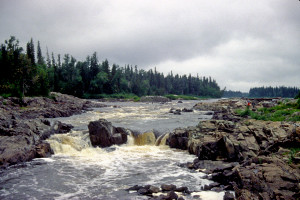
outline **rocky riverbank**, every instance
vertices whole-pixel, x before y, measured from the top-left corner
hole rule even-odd
[[[49,121],[44,118],[67,117],[74,114],[78,114],[93,107],[101,107],[105,105],[98,103],[80,99],[72,96],[58,93],[51,93],[51,98],[41,97],[26,97],[22,100],[12,97],[4,99],[5,98],[0,97],[0,167],[4,167],[22,162],[31,160],[37,157],[44,157],[51,154],[50,145],[43,140],[47,138],[52,134],[68,132],[71,128],[71,126],[57,122],[56,122],[51,126]]]
[[[208,104],[204,103],[197,104],[193,109],[208,110],[216,111],[212,120],[202,121],[195,127],[183,128],[178,128],[171,133],[167,142],[170,147],[188,150],[191,153],[197,155],[198,159],[191,163],[186,164],[188,168],[207,173],[207,177],[217,183],[204,187],[207,190],[234,190],[238,199],[298,199],[300,196],[299,190],[300,170],[299,155],[293,155],[292,149],[300,147],[300,124],[291,122],[280,122],[260,121],[249,119],[244,119],[234,114],[234,109],[239,108],[244,108],[248,105],[246,100],[222,100],[217,102]],[[270,105],[266,101],[258,104],[258,106]]]

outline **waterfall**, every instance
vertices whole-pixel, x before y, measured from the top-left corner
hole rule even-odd
[[[81,157],[83,153],[87,151],[89,152],[89,154],[93,151],[97,151],[94,153],[99,153],[101,148],[96,148],[92,147],[89,136],[88,132],[84,131],[74,131],[74,130],[69,133],[63,134],[57,134],[53,135],[47,140],[50,144],[55,154],[63,154],[73,156],[78,156],[80,153]],[[126,146],[142,146],[146,145],[157,146],[165,145],[169,134],[167,133],[161,135],[156,139],[154,132],[150,131],[149,132],[141,133],[136,135],[131,133],[131,134],[127,136],[128,140]]]

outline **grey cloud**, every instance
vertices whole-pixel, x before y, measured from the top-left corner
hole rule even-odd
[[[1,29],[0,37],[1,43],[11,35],[17,36],[24,45],[32,36],[35,41],[39,40],[44,48],[48,46],[49,50],[57,54],[69,53],[79,60],[83,60],[87,55],[91,55],[94,51],[98,53],[100,60],[107,58],[111,63],[137,65],[141,68],[158,67],[167,72],[187,73],[209,75],[213,76],[222,86],[228,86],[247,90],[251,85],[262,84],[299,85],[300,63],[298,54],[300,43],[300,2],[295,0],[288,1],[276,0],[268,0],[255,2],[249,1],[222,1],[216,0],[212,1],[196,0],[187,1],[173,0],[160,1],[154,0],[144,0],[84,1],[74,0],[70,1],[50,0],[2,0],[0,10],[0,27],[6,27]],[[191,71],[183,70],[179,68],[188,69]]]

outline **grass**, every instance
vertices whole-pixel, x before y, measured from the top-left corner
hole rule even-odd
[[[0,96],[4,97],[2,98],[7,98],[12,96],[12,94],[8,93],[2,93],[4,94],[0,94]]]
[[[285,101],[273,107],[269,108],[262,108],[257,110],[259,111],[253,111],[248,108],[250,107],[248,107],[244,110],[236,110],[236,113],[241,116],[244,117],[248,116],[252,118],[252,119],[270,121],[300,121],[300,114],[295,114],[299,112],[300,112],[300,98],[296,103],[292,103],[288,101]]]
[[[300,148],[290,148],[290,149],[289,164],[293,163],[293,161],[295,157],[295,155],[296,155],[300,152]]]

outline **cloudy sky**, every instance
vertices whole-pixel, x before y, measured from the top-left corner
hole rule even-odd
[[[300,0],[262,0],[256,1],[246,0],[139,0],[16,0],[0,0],[0,42],[2,43],[12,35],[16,36],[20,41],[21,46],[25,47],[26,42],[32,37],[35,42],[40,41],[45,57],[46,47],[56,55],[68,53],[74,56],[78,60],[84,60],[89,55],[96,51],[101,61],[107,58],[111,64],[115,63],[122,66],[126,64],[135,65],[146,70],[156,67],[158,71],[167,74],[172,70],[174,74],[189,74],[203,76],[210,76],[215,79],[220,86],[229,90],[249,91],[249,87],[262,86],[295,86],[300,87]]]

